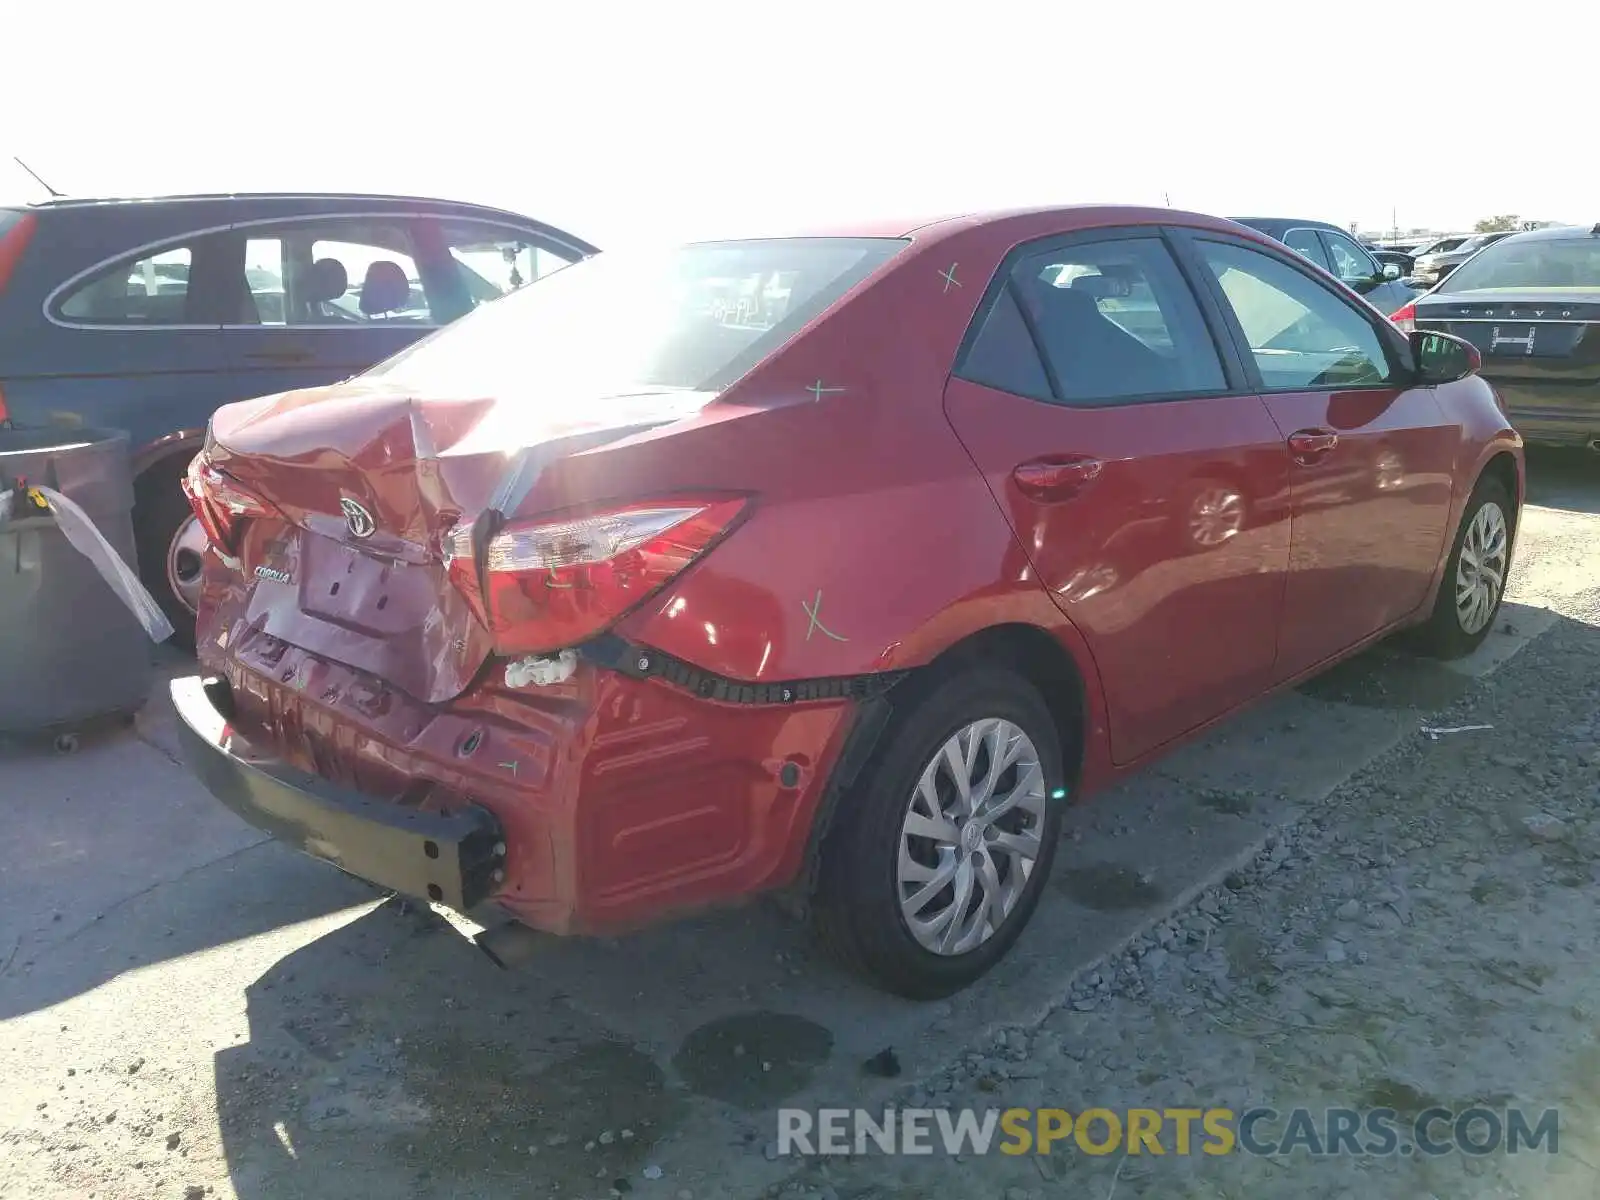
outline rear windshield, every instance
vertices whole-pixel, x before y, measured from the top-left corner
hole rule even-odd
[[[367,372],[429,393],[499,397],[571,389],[587,396],[618,395],[652,389],[723,390],[908,243],[897,239],[802,238],[695,243],[661,250],[605,252],[559,270],[479,309]]]
[[[1458,268],[1450,277],[1448,287],[1451,292],[1508,289],[1600,288],[1600,238],[1585,235],[1571,238],[1550,239],[1508,240],[1491,245]]]

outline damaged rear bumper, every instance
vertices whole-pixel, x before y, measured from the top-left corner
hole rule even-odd
[[[418,810],[342,788],[256,750],[230,726],[232,696],[227,680],[193,676],[174,680],[170,689],[178,720],[179,739],[186,762],[217,799],[250,824],[294,848],[380,886],[464,911],[490,897],[504,879],[505,840],[497,818],[479,805],[466,805],[448,814]]]

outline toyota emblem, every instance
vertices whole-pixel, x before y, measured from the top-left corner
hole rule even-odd
[[[340,504],[350,534],[356,538],[366,538],[372,535],[376,528],[374,520],[369,511],[354,499],[342,498]]]

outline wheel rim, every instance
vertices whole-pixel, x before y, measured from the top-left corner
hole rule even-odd
[[[1491,620],[1503,589],[1507,560],[1508,539],[1505,515],[1498,504],[1489,501],[1480,507],[1469,524],[1459,552],[1455,588],[1455,600],[1459,626],[1468,635],[1479,633]]]
[[[169,589],[190,614],[197,613],[204,553],[208,539],[198,521],[192,515],[180,525],[169,542],[166,558],[166,576]]]
[[[1025,731],[1007,720],[992,718],[972,722],[950,736],[925,767],[910,798],[901,831],[897,877],[897,893],[903,918],[916,941],[925,949],[943,956],[965,954],[987,942],[1008,921],[1026,890],[1042,847],[1046,794],[1039,754]]]

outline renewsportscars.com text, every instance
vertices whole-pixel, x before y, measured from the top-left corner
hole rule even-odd
[[[1264,1106],[1246,1110],[1188,1107],[1068,1110],[1055,1108],[967,1109],[779,1109],[777,1145],[778,1155],[946,1154],[953,1155],[1081,1153],[1091,1155],[1232,1155],[1389,1156],[1559,1152],[1559,1111],[1548,1108],[1534,1115],[1516,1108],[1427,1109],[1413,1117],[1389,1108],[1296,1108],[1281,1112]]]

